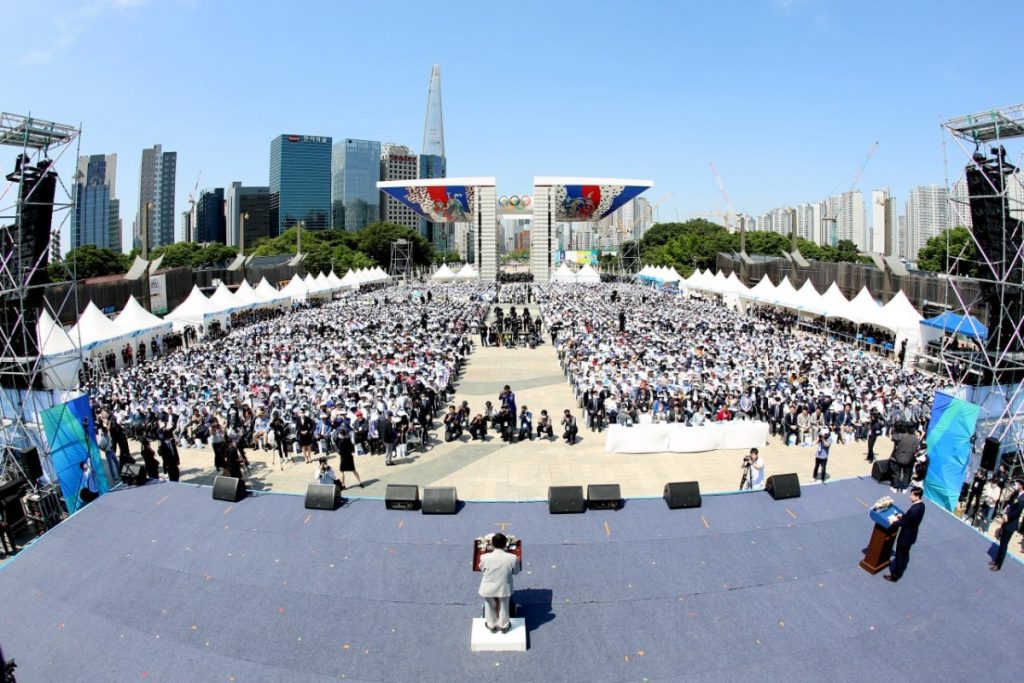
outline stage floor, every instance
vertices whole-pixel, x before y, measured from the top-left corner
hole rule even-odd
[[[272,493],[233,504],[211,500],[210,488],[161,482],[108,494],[53,530],[0,569],[0,639],[6,655],[17,660],[19,679],[30,681],[465,681],[820,680],[1011,680],[1017,673],[1024,567],[1010,559],[1000,574],[986,570],[992,546],[985,538],[930,503],[905,579],[894,586],[857,568],[872,529],[866,507],[890,490],[867,478],[805,488],[801,498],[775,502],[763,492],[705,497],[699,509],[668,510],[662,500],[629,500],[622,510],[551,517],[542,503],[470,503],[450,518],[386,510],[381,500],[358,500],[335,512],[304,510],[302,497]],[[470,572],[473,537],[502,529],[524,539],[525,564],[515,586],[529,632],[527,653],[470,653],[471,619],[480,614],[479,575]]]

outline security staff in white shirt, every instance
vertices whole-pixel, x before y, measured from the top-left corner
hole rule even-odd
[[[497,533],[492,537],[491,544],[494,550],[480,557],[479,567],[483,575],[478,594],[484,598],[484,611],[486,627],[493,633],[499,632],[506,633],[510,630],[509,600],[513,591],[513,575],[519,573],[520,567],[517,556],[506,551],[507,537],[503,534]]]

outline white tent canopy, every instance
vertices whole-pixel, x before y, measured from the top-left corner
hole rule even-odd
[[[329,282],[337,289],[340,289],[342,286],[342,280],[338,277],[333,269],[326,277]]]
[[[552,276],[551,280],[554,282],[565,283],[576,282],[576,277],[564,261]]]
[[[454,275],[455,279],[465,281],[476,280],[480,278],[479,274],[471,264],[467,263]]]
[[[431,279],[437,282],[448,282],[454,279],[455,274],[447,264],[442,264],[431,277]]]
[[[857,324],[870,324],[881,313],[881,308],[875,299],[874,299],[865,285],[850,302],[850,306],[848,314],[845,318]]]
[[[821,294],[817,290],[810,279],[807,279],[801,287],[797,291],[794,300],[798,311],[814,314],[819,316],[823,315],[822,300]]]
[[[228,289],[226,285],[222,282],[213,293],[209,299],[211,305],[220,311],[229,313],[252,306],[240,299]]]
[[[43,383],[48,389],[68,389],[75,388],[79,382],[78,372],[81,367],[81,354],[63,327],[55,322],[44,308],[40,314],[37,326],[37,340],[42,357]]]
[[[758,302],[769,303],[775,301],[775,287],[766,273],[759,282],[754,287],[749,289],[744,296]]]
[[[177,307],[163,318],[171,321],[175,330],[180,330],[189,325],[196,327],[202,326],[205,332],[207,324],[215,320],[226,322],[230,315],[222,310],[218,310],[195,284],[188,297]]]
[[[116,344],[124,344],[134,336],[135,331],[122,327],[105,316],[91,300],[69,333],[72,342],[84,350],[92,350]]]
[[[825,317],[830,318],[839,318],[850,319],[847,317],[850,304],[836,283],[834,281],[820,298],[820,309]]]
[[[359,289],[360,283],[357,277],[353,271],[350,268],[340,281],[340,287],[348,289]]]
[[[124,307],[114,320],[117,325],[124,329],[151,332],[158,334],[170,332],[172,328],[172,324],[147,311],[132,294],[129,298]]]
[[[307,297],[309,293],[309,286],[295,273],[288,284],[281,290],[281,294],[287,295],[294,301],[304,301]]]
[[[590,264],[585,264],[576,275],[576,282],[586,284],[595,284],[600,283],[600,276],[593,268]]]

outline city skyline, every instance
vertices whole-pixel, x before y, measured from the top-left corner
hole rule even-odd
[[[127,230],[138,213],[136,179],[140,151],[157,143],[179,154],[174,206],[184,208],[201,171],[203,187],[267,186],[266,141],[283,131],[308,131],[341,139],[416,141],[422,136],[425,82],[433,64],[440,64],[445,78],[445,147],[449,175],[495,175],[502,195],[528,192],[533,176],[549,173],[653,178],[652,200],[673,193],[657,210],[659,221],[683,219],[725,208],[708,163],[718,167],[737,213],[753,214],[846,193],[874,140],[881,142],[856,186],[867,198],[874,189],[889,188],[900,212],[913,186],[945,185],[958,177],[963,163],[958,149],[945,150],[939,124],[949,117],[1013,103],[1024,89],[1024,75],[1005,69],[988,72],[958,57],[944,3],[868,4],[842,8],[811,0],[769,0],[747,4],[740,13],[725,7],[693,7],[656,3],[629,13],[610,3],[587,3],[588,22],[613,27],[620,51],[586,51],[563,40],[559,28],[583,6],[544,7],[551,15],[528,40],[519,32],[483,31],[489,20],[464,13],[465,35],[481,35],[475,40],[389,42],[389,50],[377,50],[385,34],[350,32],[343,47],[326,38],[338,23],[386,26],[397,16],[410,25],[430,19],[428,9],[414,3],[340,8],[297,2],[292,11],[308,32],[301,57],[260,47],[277,32],[273,12],[239,13],[227,2],[59,1],[30,47],[22,48],[6,71],[5,109],[83,125],[81,155],[119,155],[121,215]],[[370,56],[339,80],[331,63],[361,52]],[[80,67],[103,75],[104,87],[67,76]],[[1024,15],[1018,3],[1000,3],[1000,15],[1011,21]],[[224,63],[229,73],[212,79],[201,74],[211,64]],[[11,8],[12,20],[33,18],[27,5]],[[57,169],[67,181],[73,175],[73,163],[63,159]],[[142,81],[153,85],[153,97],[133,96]],[[192,35],[188,52],[177,49],[180,35]],[[0,159],[8,170],[14,159]]]

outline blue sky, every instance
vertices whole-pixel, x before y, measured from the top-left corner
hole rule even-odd
[[[910,186],[945,182],[941,120],[1024,100],[1024,70],[1012,67],[1013,28],[1024,21],[1024,2],[985,2],[989,23],[979,23],[963,2],[827,2],[815,0],[752,0],[748,2],[519,2],[502,5],[480,2],[292,2],[280,4],[199,0],[0,0],[6,26],[26,25],[15,48],[8,45],[0,92],[0,109],[83,126],[81,154],[118,153],[118,190],[126,234],[136,212],[140,150],[157,143],[178,153],[176,213],[180,214],[201,170],[200,187],[268,183],[269,141],[280,132],[399,142],[420,150],[429,67],[441,64],[449,176],[494,175],[502,193],[529,193],[533,175],[578,175],[652,179],[651,201],[673,194],[660,208],[661,221],[708,212],[723,204],[708,162],[718,166],[736,210],[754,213],[847,190],[874,140],[880,142],[857,187],[892,187],[901,205]],[[0,168],[10,169],[13,151],[0,158]],[[948,149],[951,160],[962,166],[959,150]],[[993,38],[1005,57],[994,61]]]

